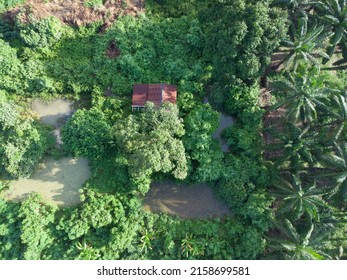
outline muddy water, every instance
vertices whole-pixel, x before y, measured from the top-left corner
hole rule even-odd
[[[188,219],[197,218],[205,218],[222,217],[226,215],[230,215],[230,212],[227,206],[216,199],[213,194],[209,186],[205,184],[201,184],[193,186],[183,185],[178,185],[172,182],[156,182],[151,185],[150,191],[147,194],[144,200],[143,207],[145,211],[149,211],[155,213],[165,213],[169,215],[177,216]]]
[[[222,151],[224,152],[228,152],[229,150],[229,149],[228,145],[224,139],[222,139],[221,135],[224,129],[225,129],[233,125],[235,121],[232,117],[222,113],[220,115],[219,122],[219,126],[215,132],[213,134],[213,138],[217,139],[218,140]],[[208,100],[208,99],[205,95],[204,100],[204,104],[209,103]]]
[[[43,102],[38,99],[34,99],[31,105],[31,109],[36,112],[39,116],[42,123],[53,126],[54,128],[53,133],[56,139],[57,145],[62,145],[61,135],[60,130],[61,127],[66,121],[73,113],[72,105],[74,104],[70,101],[61,99],[56,99],[49,102]]]
[[[32,192],[36,192],[40,194],[46,202],[59,206],[67,207],[80,203],[79,190],[84,182],[90,177],[90,171],[87,159],[65,158],[59,160],[55,160],[51,158],[46,158],[42,163],[38,165],[35,171],[29,179],[23,179],[12,181],[10,183],[10,189],[3,193],[4,197],[8,199],[17,201],[25,198]]]

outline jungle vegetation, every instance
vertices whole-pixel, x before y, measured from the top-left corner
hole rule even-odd
[[[347,14],[347,2],[343,0],[308,1],[256,0],[147,0],[144,12],[137,16],[121,15],[107,28],[99,21],[82,26],[64,23],[53,16],[36,18],[23,8],[13,19],[7,11],[25,1],[4,0],[0,6],[0,189],[6,187],[2,179],[28,177],[46,154],[69,154],[90,159],[92,174],[81,191],[81,204],[75,207],[59,208],[46,203],[35,192],[22,202],[12,202],[0,197],[0,259],[297,259],[339,259],[347,257],[346,222],[347,179],[347,71],[347,45],[345,25]],[[154,180],[169,180],[188,183],[208,183],[220,200],[228,205],[233,215],[216,219],[185,219],[142,211],[141,200]],[[49,135],[49,130],[32,115],[26,104],[32,98],[50,99],[57,97],[72,98],[80,107],[62,128],[63,150],[56,150]],[[165,83],[178,85],[178,105],[166,104],[156,110],[151,103],[144,112],[131,112],[132,85],[138,83]],[[218,126],[220,112],[233,116],[237,122],[222,133],[231,150],[223,153],[212,135]],[[263,91],[271,93],[271,104],[264,106],[259,101]],[[282,53],[282,58],[276,66],[270,61],[275,53]],[[92,9],[95,3],[102,5],[104,1],[85,1]],[[203,103],[205,95],[211,104]]]

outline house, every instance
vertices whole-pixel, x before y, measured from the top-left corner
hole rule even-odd
[[[145,107],[146,102],[152,102],[155,106],[159,106],[165,102],[170,102],[176,104],[177,98],[177,87],[173,85],[163,84],[135,84],[133,87],[132,106],[132,110],[140,109]]]

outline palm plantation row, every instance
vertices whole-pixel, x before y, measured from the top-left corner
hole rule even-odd
[[[341,250],[337,241],[336,248],[323,250],[325,242],[338,229],[344,228],[345,222],[341,213],[345,208],[347,195],[347,162],[346,123],[347,101],[344,79],[345,71],[328,71],[343,69],[343,66],[327,67],[328,64],[341,65],[347,61],[347,1],[339,0],[324,0],[322,1],[276,1],[280,5],[287,5],[291,27],[287,38],[283,40],[281,48],[286,54],[282,62],[275,66],[278,74],[273,74],[270,86],[276,100],[270,110],[275,111],[282,108],[280,121],[265,130],[272,135],[272,141],[268,143],[266,149],[276,154],[271,159],[274,171],[273,178],[274,182],[271,190],[276,198],[276,231],[269,234],[269,250],[273,253],[289,259],[323,259],[337,257]],[[341,50],[342,59],[334,63],[332,62]],[[283,65],[280,75],[277,70]]]

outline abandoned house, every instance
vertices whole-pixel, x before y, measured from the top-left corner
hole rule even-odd
[[[132,110],[140,109],[145,107],[146,102],[151,102],[155,104],[155,106],[159,106],[165,102],[170,102],[176,104],[177,96],[177,87],[173,85],[163,84],[136,84],[133,86],[132,105]]]

